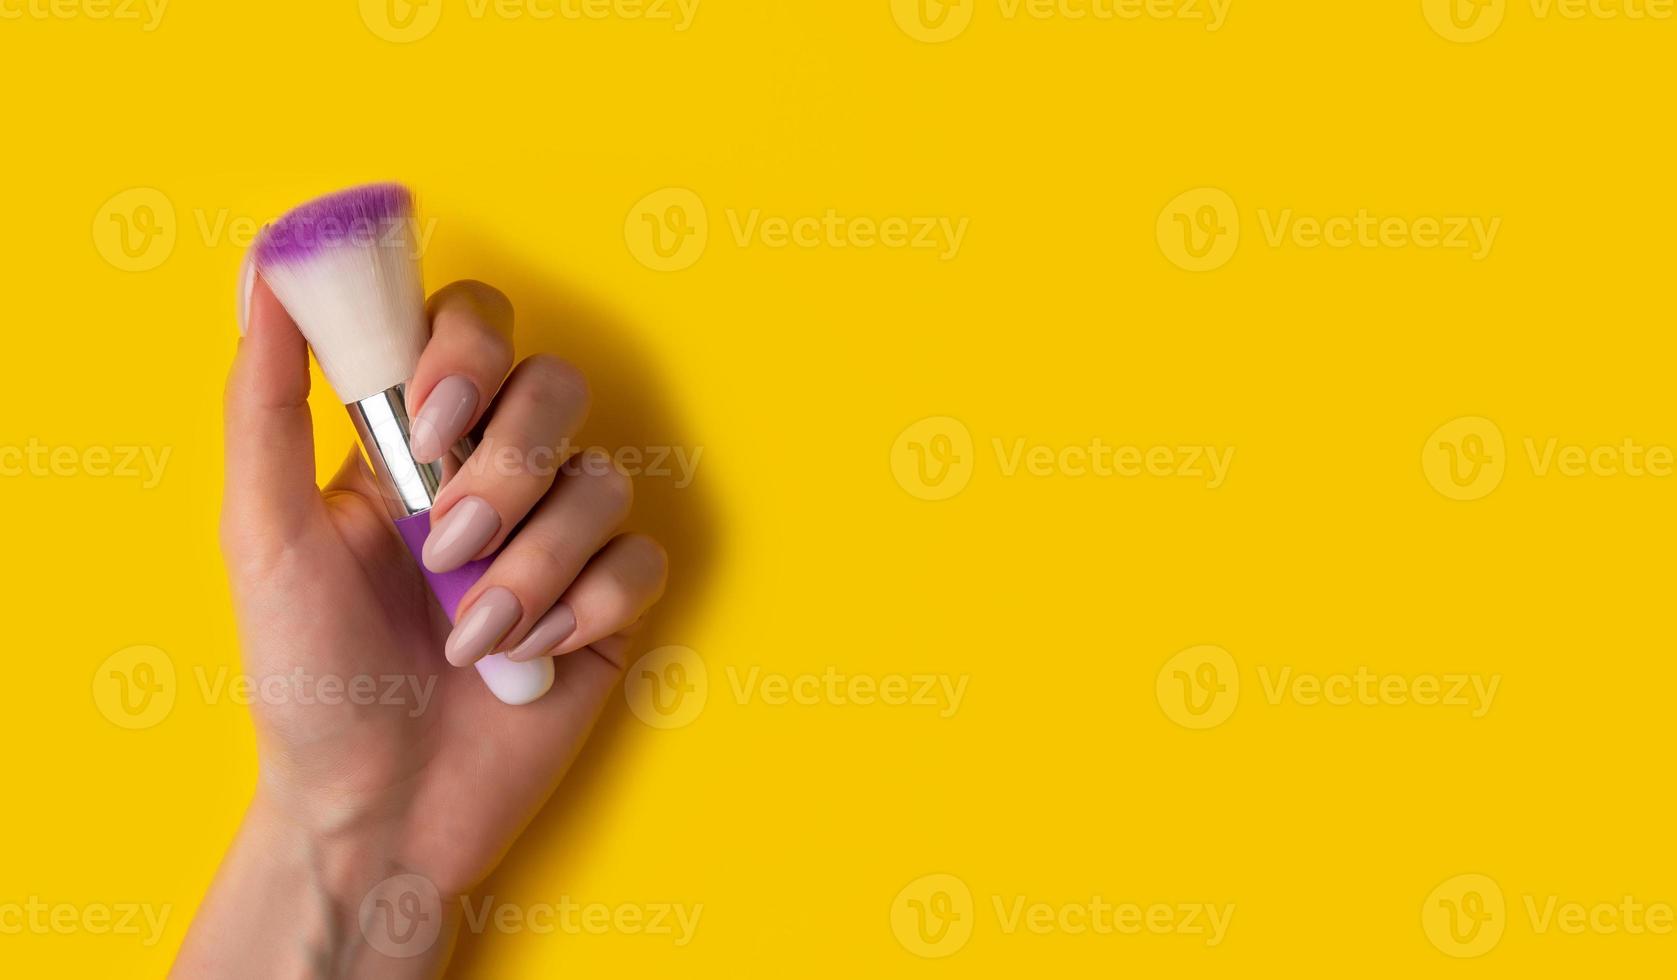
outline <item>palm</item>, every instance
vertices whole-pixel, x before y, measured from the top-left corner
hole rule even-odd
[[[474,670],[450,667],[441,652],[450,628],[408,552],[392,530],[357,455],[333,483],[312,516],[295,531],[282,559],[258,570],[231,565],[241,602],[247,670],[254,678],[283,677],[294,680],[285,690],[319,693],[315,698],[257,699],[256,712],[266,765],[280,766],[310,812],[337,814],[345,825],[365,822],[400,828],[400,860],[447,890],[465,890],[483,876],[552,791],[591,725],[620,670],[611,659],[621,651],[605,642],[558,660],[554,689],[536,704],[514,708],[495,700]]]

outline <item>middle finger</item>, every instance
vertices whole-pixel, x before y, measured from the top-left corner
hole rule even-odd
[[[518,364],[504,385],[493,406],[482,442],[440,493],[432,514],[433,526],[423,550],[424,563],[432,572],[446,572],[494,552],[552,486],[560,466],[569,455],[569,440],[586,418],[589,402],[588,385],[578,369],[555,356],[538,354]]]

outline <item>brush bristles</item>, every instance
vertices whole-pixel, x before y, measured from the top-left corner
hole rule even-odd
[[[412,193],[400,184],[378,184],[344,191],[301,205],[264,230],[254,247],[256,268],[301,329],[339,398],[349,404],[410,380],[428,337]]]

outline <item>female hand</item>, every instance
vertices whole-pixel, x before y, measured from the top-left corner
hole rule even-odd
[[[661,546],[645,536],[618,533],[630,511],[631,482],[600,453],[563,460],[588,411],[588,387],[577,369],[549,355],[513,362],[511,304],[501,293],[478,282],[455,283],[431,297],[432,336],[409,390],[416,456],[436,459],[464,433],[481,426],[484,441],[440,494],[424,562],[441,572],[506,547],[463,601],[452,629],[398,535],[357,449],[323,491],[315,485],[307,349],[293,321],[265,285],[256,280],[244,308],[250,312],[226,394],[227,482],[221,529],[248,674],[266,694],[254,702],[259,741],[259,785],[247,818],[176,962],[180,976],[429,975],[445,963],[463,895],[484,878],[556,787],[624,668],[630,629],[662,593],[667,562]],[[496,650],[518,659],[555,656],[556,682],[544,698],[520,708],[498,703],[469,664]]]

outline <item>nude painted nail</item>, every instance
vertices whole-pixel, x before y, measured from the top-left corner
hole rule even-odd
[[[412,420],[410,447],[416,459],[423,464],[442,457],[449,447],[463,436],[478,403],[478,392],[475,385],[465,377],[456,375],[443,379],[433,388]]]
[[[569,606],[560,603],[554,607],[535,624],[525,638],[508,653],[508,659],[515,662],[523,662],[533,660],[553,650],[575,633],[577,626],[575,614]]]
[[[451,571],[474,559],[495,536],[501,525],[500,516],[485,500],[475,497],[465,497],[455,504],[440,521],[433,526],[422,549],[422,557],[425,567],[436,574]]]
[[[459,620],[445,643],[445,656],[452,665],[462,667],[472,664],[489,653],[523,616],[522,609],[516,597],[508,589],[497,587],[485,591]]]

